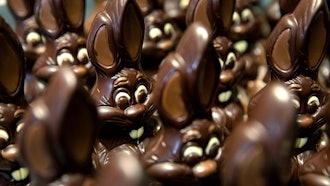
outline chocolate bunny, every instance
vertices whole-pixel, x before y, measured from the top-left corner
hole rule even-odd
[[[296,111],[291,100],[290,94],[283,82],[274,82],[267,85],[260,96],[254,110],[250,113],[249,118],[245,121],[240,123],[226,140],[223,148],[222,159],[223,165],[222,169],[223,181],[223,185],[229,186],[252,185],[256,186],[283,185],[288,185],[289,182],[290,164],[297,128],[295,124]]]
[[[169,54],[164,60],[160,68],[157,78],[157,83],[154,91],[158,112],[162,126],[155,136],[145,141],[145,152],[142,156],[142,163],[146,173],[153,181],[154,184],[158,183],[161,185],[207,185],[209,184],[216,185],[220,182],[219,177],[220,163],[219,161],[222,143],[226,135],[224,129],[214,123],[212,119],[211,108],[214,100],[220,68],[212,42],[211,32],[201,24],[196,22],[190,25],[185,32],[178,45],[175,51]],[[191,43],[199,43],[195,45],[191,45]]]
[[[45,94],[34,101],[26,113],[23,120],[25,124],[19,137],[19,148],[23,162],[27,165],[31,172],[31,185],[47,185],[52,183],[55,185],[86,185],[82,183],[94,181],[93,175],[92,154],[98,126],[98,120],[96,108],[88,93],[83,87],[82,83],[78,80],[73,71],[68,67],[62,67],[53,77]],[[60,94],[57,92],[61,90]]]
[[[26,62],[23,49],[19,40],[14,32],[1,16],[0,18],[0,54],[1,58],[0,63],[0,185],[20,185],[25,186],[29,181],[29,170],[19,162],[19,154],[17,146],[17,137],[21,131],[22,127],[24,126],[24,122],[21,121],[27,104],[24,98],[24,79]]]
[[[187,25],[197,21],[201,22],[212,30],[213,41],[213,45],[216,51],[221,69],[217,91],[217,98],[215,107],[213,109],[213,114],[218,124],[225,126],[230,130],[234,127],[234,125],[243,119],[244,109],[238,97],[238,84],[242,79],[246,66],[245,61],[240,59],[239,53],[235,49],[232,41],[228,37],[228,32],[230,28],[232,15],[234,11],[235,4],[235,0],[229,1],[219,0],[215,1],[199,0],[195,0],[190,2],[187,12]]]
[[[82,79],[88,88],[94,83],[94,70],[92,65],[89,60],[86,47],[86,40],[83,29],[85,4],[85,0],[77,0],[73,1],[65,0],[37,0],[35,6],[35,18],[42,33],[46,40],[46,51],[38,58],[33,67],[33,72],[41,82],[47,82],[58,69],[62,66],[70,66],[74,71],[78,77]]]
[[[191,0],[163,0],[163,4],[164,10],[169,18],[175,21],[176,23],[182,31],[186,29],[187,27],[186,23],[185,22],[187,11],[190,1]]]
[[[155,109],[153,103],[152,88],[152,83],[141,69],[140,59],[144,32],[144,24],[141,12],[135,1],[131,0],[119,1],[108,1],[106,8],[96,16],[91,26],[91,29],[88,37],[87,48],[92,62],[95,67],[97,74],[97,79],[91,91],[91,94],[97,105],[102,124],[99,135],[99,140],[103,141],[102,143],[109,150],[116,146],[126,143],[131,143],[136,144],[148,136],[153,135],[153,127],[154,123],[151,117]]]
[[[308,159],[316,152],[321,150],[322,136],[326,135],[323,128],[327,128],[330,120],[328,113],[330,108],[329,99],[329,93],[319,83],[317,79],[317,74],[320,65],[326,52],[326,47],[328,46],[330,25],[329,18],[329,11],[324,1],[320,0],[301,0],[293,12],[284,16],[278,23],[269,37],[266,49],[267,55],[267,62],[269,66],[272,80],[280,80],[284,82],[293,96],[292,100],[298,112],[296,123],[298,127],[298,135],[294,151],[293,162],[293,179],[298,179],[297,171],[304,163]],[[256,101],[252,100],[250,104],[251,110]]]
[[[161,62],[166,56],[169,53],[174,50],[181,36],[181,31],[176,22],[170,19],[164,11],[162,2],[149,0],[149,1],[138,0],[137,2],[139,4],[144,16],[145,28],[144,38],[143,42],[141,60],[142,67],[145,72],[150,76],[156,75],[158,67]]]
[[[24,93],[27,102],[32,102],[36,97],[40,96],[40,90],[44,89],[44,84],[39,81],[32,73],[32,68],[39,56],[45,52],[45,39],[39,29],[38,25],[34,16],[34,10],[35,0],[30,0],[26,1],[20,0],[22,1],[7,1],[7,6],[8,4],[9,9],[15,18],[16,25],[15,26],[15,31],[19,38],[26,56],[27,62],[26,68]]]

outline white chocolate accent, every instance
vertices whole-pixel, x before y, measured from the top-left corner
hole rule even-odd
[[[181,0],[179,6],[181,9],[186,9],[188,6],[190,2],[190,0]]]
[[[306,146],[306,144],[308,140],[308,138],[306,137],[304,138],[297,138],[295,142],[295,147],[298,148],[302,148],[305,144]]]
[[[131,98],[128,93],[124,92],[120,92],[116,95],[115,100],[115,102],[119,102],[119,99],[122,97],[128,98],[126,99],[128,100],[132,99]]]
[[[212,137],[209,141],[207,146],[205,150],[206,154],[209,155],[211,150],[212,146],[216,145],[220,145],[220,142],[218,138],[216,137]]]
[[[248,47],[248,42],[244,40],[240,40],[242,41],[239,41],[235,43],[234,42],[234,47],[238,52],[242,54],[245,53]]]
[[[57,56],[57,62],[59,66],[63,66],[62,65],[64,61],[68,61],[72,63],[74,62],[74,58],[73,58],[72,54],[68,53],[69,52],[64,52]]]
[[[300,107],[300,102],[296,99],[292,99],[293,104],[296,109],[299,109]]]
[[[158,37],[162,37],[163,34],[161,30],[160,29],[155,27],[156,28],[151,28],[149,32],[149,37],[152,39],[154,39]]]
[[[232,20],[234,23],[234,25],[239,25],[241,21],[240,18],[240,16],[235,10],[232,16]]]
[[[130,131],[129,136],[133,139],[138,139],[143,135],[144,131],[144,127],[143,126],[139,128],[140,129]]]
[[[18,124],[17,128],[16,126],[16,131],[17,133],[21,131],[24,126],[24,122],[20,122],[22,123]]]
[[[140,99],[139,101],[138,98],[139,93],[143,91],[145,94],[149,94],[148,93],[147,89],[145,85],[139,85],[137,89],[134,94],[135,98],[138,103],[140,103]]]
[[[187,157],[191,154],[195,154],[200,157],[202,157],[203,153],[203,151],[201,147],[195,146],[191,146],[186,149],[185,150],[183,156],[183,157]]]
[[[174,28],[172,24],[170,23],[166,23],[164,26],[164,32],[168,35],[172,34],[173,32],[174,34]]]
[[[26,42],[29,43],[34,42],[32,41],[40,42],[42,38],[41,38],[40,34],[39,34],[36,32],[30,32],[26,37]]]
[[[1,129],[0,130],[0,138],[1,138],[7,141],[9,139],[9,135],[5,130]]]
[[[20,181],[25,179],[27,178],[29,174],[29,170],[25,167],[21,168],[12,172],[11,174],[12,178],[16,181]]]
[[[83,61],[85,57],[86,58],[88,59],[88,53],[86,48],[82,48],[78,51],[77,58],[79,61]]]
[[[232,96],[232,92],[233,91],[229,90],[228,91],[220,93],[218,97],[218,99],[220,103],[224,103],[228,101],[231,97]]]
[[[307,104],[309,105],[313,103],[315,103],[318,107],[320,104],[319,98],[315,96],[311,96],[308,100]]]
[[[230,61],[235,61],[236,63],[237,60],[236,55],[232,52],[231,52],[227,55],[226,64],[227,65],[228,65]]]
[[[248,8],[247,8],[243,10],[241,14],[242,18],[242,20],[247,22],[252,21],[253,21],[254,17],[252,11]]]

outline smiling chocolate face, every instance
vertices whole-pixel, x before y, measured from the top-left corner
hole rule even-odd
[[[309,150],[315,150],[316,145],[319,141],[319,134],[322,126],[326,125],[330,119],[327,113],[329,112],[330,106],[328,102],[328,95],[318,83],[310,78],[301,75],[291,80],[286,82],[288,88],[293,96],[292,100],[298,112],[296,122],[298,126],[298,140],[296,146],[298,152],[304,149]]]
[[[18,185],[25,186],[29,181],[29,172],[26,167],[22,167],[18,161],[19,156],[17,147],[16,143],[16,139],[20,132],[23,127],[24,123],[21,121],[24,111],[15,105],[11,104],[5,104],[1,103],[0,106],[0,151],[0,185]]]
[[[151,85],[143,73],[133,68],[123,68],[122,70],[111,78],[98,79],[95,89],[98,89],[91,95],[98,100],[99,100],[98,107],[101,118],[104,122],[103,126],[106,130],[100,133],[107,136],[114,131],[110,136],[123,138],[129,141],[135,141],[139,139],[142,140],[148,133],[146,124],[154,110],[151,99]]]

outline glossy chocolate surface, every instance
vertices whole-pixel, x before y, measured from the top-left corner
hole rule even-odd
[[[87,47],[92,62],[95,67],[97,74],[97,80],[94,85],[91,94],[97,105],[102,124],[99,136],[108,150],[124,143],[131,143],[136,144],[147,136],[153,134],[153,129],[154,122],[150,118],[154,111],[154,103],[152,95],[152,81],[142,72],[140,60],[144,31],[144,24],[141,12],[135,1],[126,0],[124,1],[109,1],[104,10],[97,15],[92,24],[90,33],[88,37]]]

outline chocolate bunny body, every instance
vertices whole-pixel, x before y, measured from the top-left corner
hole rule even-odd
[[[58,69],[62,66],[70,66],[81,80],[85,82],[85,85],[89,88],[93,84],[94,74],[94,70],[92,65],[89,60],[86,47],[86,39],[84,36],[83,27],[84,19],[85,1],[83,0],[68,1],[64,0],[59,1],[51,0],[52,1],[44,0],[37,0],[35,7],[35,17],[39,27],[46,40],[46,51],[38,58],[33,67],[33,72],[41,82],[47,82]]]
[[[47,90],[43,96],[34,101],[26,113],[23,120],[25,124],[19,137],[19,148],[23,161],[31,171],[31,181],[30,185],[58,185],[83,185],[94,182],[93,173],[94,169],[92,163],[92,154],[98,126],[98,120],[96,108],[87,91],[84,89],[82,84],[71,69],[67,67],[62,67],[53,77]],[[62,89],[59,95],[58,89]]]
[[[141,12],[135,1],[129,0],[123,1],[109,1],[104,10],[97,15],[92,24],[87,45],[89,54],[97,73],[97,79],[91,91],[91,95],[97,104],[99,114],[102,124],[98,138],[101,142],[99,147],[106,148],[108,151],[115,147],[125,143],[136,144],[144,139],[145,137],[153,135],[153,127],[154,123],[151,117],[154,111],[152,92],[152,83],[142,71],[140,61],[144,31],[144,24]]]
[[[258,186],[283,185],[288,185],[290,169],[290,163],[297,131],[297,126],[295,125],[296,111],[291,100],[290,94],[283,82],[271,82],[264,90],[260,96],[255,108],[246,121],[240,123],[226,140],[223,149],[222,159],[223,165],[222,173],[223,177],[223,185],[229,186],[250,185]]]
[[[0,185],[8,186],[11,185],[25,186],[29,181],[29,173],[26,167],[23,166],[19,161],[19,155],[17,145],[17,138],[24,124],[21,120],[23,116],[27,103],[25,102],[23,88],[24,90],[24,83],[25,67],[26,63],[23,50],[19,40],[14,32],[1,16],[0,19],[0,54],[1,58],[0,63],[0,151]]]
[[[224,129],[214,123],[212,119],[211,107],[214,102],[214,97],[217,85],[220,68],[212,42],[210,30],[205,28],[199,23],[194,23],[189,26],[178,44],[177,49],[166,57],[160,68],[157,79],[158,80],[154,91],[160,120],[162,124],[161,128],[154,137],[145,140],[145,152],[142,156],[142,161],[145,171],[150,178],[157,183],[164,185],[182,184],[185,185],[196,185],[219,184],[219,177],[220,163],[219,161],[222,143],[226,135]],[[197,45],[191,45],[192,42]]]
[[[280,80],[284,82],[292,95],[292,100],[298,112],[296,119],[297,130],[298,134],[293,159],[293,182],[299,182],[299,168],[304,165],[305,161],[312,157],[314,153],[319,151],[324,147],[323,142],[324,130],[329,124],[330,119],[328,114],[329,110],[329,93],[319,83],[317,79],[317,72],[325,54],[329,39],[329,31],[330,27],[328,9],[324,1],[320,0],[315,0],[311,1],[301,0],[292,13],[284,16],[278,23],[269,37],[266,50],[267,52],[267,62],[270,68],[271,76],[272,80]],[[255,101],[252,100],[250,106],[254,105]]]

